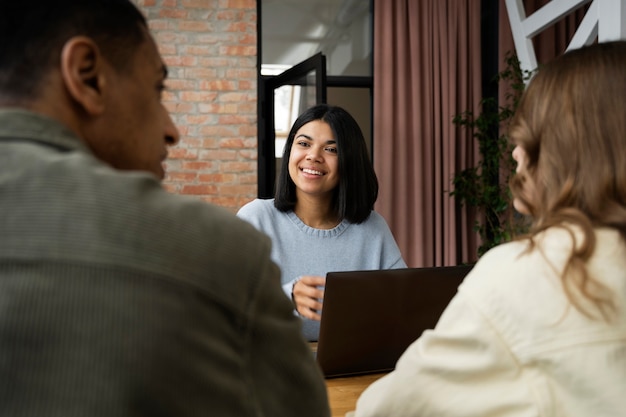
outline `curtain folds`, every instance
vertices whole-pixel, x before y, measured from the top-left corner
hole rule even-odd
[[[387,220],[408,265],[413,267],[453,265],[476,260],[477,236],[473,230],[474,220],[468,217],[467,210],[459,208],[449,193],[452,189],[452,179],[455,173],[477,163],[478,152],[472,136],[452,124],[453,117],[467,110],[478,112],[481,96],[481,54],[480,27],[481,13],[480,0],[376,0],[374,4],[374,165],[381,185],[376,208]]]

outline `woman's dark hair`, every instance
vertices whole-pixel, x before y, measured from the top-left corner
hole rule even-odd
[[[101,50],[104,57],[119,71],[128,69],[133,61],[130,59],[138,47],[146,38],[147,28],[145,18],[133,3],[128,0],[0,0],[0,90],[4,99],[17,101],[35,99],[47,73],[53,68],[59,65],[62,48],[69,38],[82,35],[93,39]]]
[[[337,144],[338,156],[339,184],[334,191],[333,200],[333,208],[339,219],[345,219],[352,223],[361,223],[369,217],[378,195],[378,181],[371,162],[362,132],[358,124],[350,114],[341,107],[322,104],[310,108],[300,115],[292,126],[285,145],[281,167],[278,179],[274,205],[277,209],[284,212],[294,209],[297,199],[295,185],[289,174],[288,168],[290,155],[295,136],[301,127],[310,122],[318,120],[325,122],[330,126]]]

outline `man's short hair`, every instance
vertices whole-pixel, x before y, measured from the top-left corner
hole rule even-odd
[[[116,69],[121,70],[128,68],[131,55],[146,38],[146,20],[137,7],[128,0],[0,0],[0,100],[26,100],[36,98],[43,79],[51,68],[59,65],[61,52],[64,44],[72,37],[81,35],[89,37],[96,42],[103,55]]]

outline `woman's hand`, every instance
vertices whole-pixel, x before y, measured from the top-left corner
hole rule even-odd
[[[303,317],[310,319],[320,321],[322,316],[318,313],[322,308],[322,302],[324,294],[325,277],[319,276],[302,276],[293,287],[292,296],[297,312]]]

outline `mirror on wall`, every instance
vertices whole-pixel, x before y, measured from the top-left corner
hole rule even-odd
[[[259,0],[261,8],[260,20],[261,34],[261,72],[288,68],[301,62],[318,53],[325,54],[327,62],[327,75],[332,76],[371,76],[372,35],[371,0]]]

